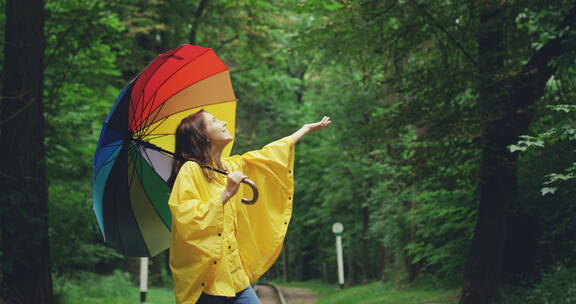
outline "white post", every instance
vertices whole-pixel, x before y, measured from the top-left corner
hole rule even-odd
[[[140,259],[140,300],[141,304],[146,302],[146,297],[148,278],[148,257],[144,257]]]
[[[344,269],[343,264],[342,243],[342,239],[343,225],[339,222],[333,224],[332,229],[333,233],[335,234],[336,240],[337,265],[338,267],[338,280],[340,289],[344,288]]]

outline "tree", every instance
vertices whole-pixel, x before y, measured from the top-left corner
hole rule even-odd
[[[366,1],[312,2],[307,5],[318,21],[310,35],[309,45],[320,45],[325,58],[344,58],[366,75],[359,81],[367,85],[389,87],[391,102],[382,105],[381,130],[398,130],[410,126],[418,131],[418,150],[413,157],[415,190],[420,193],[424,190],[444,190],[457,194],[464,183],[476,185],[476,191],[468,191],[466,200],[477,201],[478,216],[464,278],[462,303],[491,303],[500,301],[500,284],[502,276],[502,261],[507,240],[506,231],[510,208],[518,203],[517,156],[506,150],[529,128],[539,101],[545,92],[547,82],[561,68],[558,59],[571,66],[574,54],[570,47],[574,42],[574,1],[541,2],[537,1],[511,2],[493,1]],[[421,204],[414,213],[419,219],[428,207]],[[472,161],[474,165],[454,174],[441,173],[464,169],[461,165]],[[426,248],[412,244],[410,249],[421,252]],[[467,183],[450,181],[455,177]]]
[[[44,45],[44,0],[8,0],[6,4],[6,17],[4,55],[4,68],[2,92],[2,102],[0,106],[0,122],[2,129],[0,135],[0,157],[3,161],[0,165],[0,187],[4,190],[0,199],[2,208],[0,216],[1,220],[2,277],[0,293],[7,303],[52,303],[52,287],[50,270],[48,224],[48,203],[45,167],[43,95]]]
[[[545,85],[557,69],[550,62],[564,53],[566,41],[576,22],[576,4],[567,12],[558,27],[567,33],[560,32],[557,37],[550,40],[531,56],[527,63],[520,67],[517,74],[505,78],[496,77],[504,73],[506,53],[504,42],[505,35],[504,28],[505,9],[499,2],[481,4],[479,16],[480,26],[478,42],[480,56],[479,91],[480,99],[493,106],[492,112],[493,118],[485,124],[482,138],[483,146],[480,168],[479,203],[478,217],[470,254],[465,271],[462,295],[460,303],[465,304],[500,302],[500,283],[506,236],[508,208],[518,200],[518,182],[517,171],[518,155],[509,152],[507,147],[517,142],[518,138],[527,132],[534,115],[534,104],[541,98],[545,91]]]

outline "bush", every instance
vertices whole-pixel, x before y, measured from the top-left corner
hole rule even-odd
[[[507,303],[510,304],[565,304],[576,304],[576,268],[564,268],[544,274],[541,281],[528,290],[514,292],[510,292],[507,297]]]
[[[116,300],[122,299],[121,303],[128,303],[132,297],[134,303],[139,298],[134,284],[130,280],[129,274],[121,271],[115,271],[112,275],[104,276],[97,275],[89,272],[80,272],[73,275],[62,276],[54,278],[54,290],[58,304],[91,303],[116,303]]]

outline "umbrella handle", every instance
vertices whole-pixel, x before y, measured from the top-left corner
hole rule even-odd
[[[241,182],[244,183],[251,187],[251,188],[253,192],[253,197],[251,200],[244,198],[241,199],[242,203],[249,205],[255,204],[259,196],[259,193],[255,183],[252,181],[248,179],[241,180],[243,181]]]
[[[257,187],[255,183],[249,179],[245,178],[247,179],[242,180],[242,183],[244,183],[251,187],[251,188],[253,192],[253,197],[251,200],[244,198],[241,199],[242,203],[250,205],[255,204],[259,196],[259,193]],[[225,171],[205,165],[198,163],[201,167],[206,168],[227,176],[229,173]],[[190,159],[189,160],[197,162],[197,161]]]

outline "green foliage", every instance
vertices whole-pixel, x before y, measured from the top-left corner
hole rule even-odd
[[[90,203],[86,196],[90,194],[90,186],[85,182],[69,181],[65,183],[59,183],[49,187],[51,202],[50,206],[51,222],[50,232],[51,244],[51,257],[52,267],[56,272],[61,274],[74,270],[97,270],[97,265],[105,264],[120,265],[123,257],[103,244]]]
[[[576,271],[572,268],[560,268],[543,274],[541,281],[537,283],[529,284],[528,288],[512,288],[507,291],[506,296],[506,304],[518,304],[522,303],[529,304],[538,304],[542,303],[551,304],[565,304],[576,303]]]
[[[326,130],[306,137],[296,148],[296,195],[287,244],[290,278],[303,279],[316,278],[334,282],[334,239],[329,227],[338,220],[344,224],[344,244],[347,280],[357,282],[383,278],[379,264],[406,274],[409,267],[418,266],[424,278],[458,280],[461,276],[477,214],[479,165],[485,124],[501,118],[501,106],[495,100],[480,100],[479,85],[486,77],[504,79],[518,74],[522,65],[545,43],[565,33],[557,24],[572,1],[531,1],[507,3],[501,26],[506,29],[507,50],[504,69],[487,76],[479,72],[478,27],[477,7],[467,1],[280,1],[211,1],[199,19],[195,16],[200,1],[182,0],[107,1],[87,0],[47,1],[46,33],[47,37],[45,98],[46,118],[47,173],[50,183],[50,228],[53,268],[60,276],[63,303],[101,303],[95,299],[109,287],[112,294],[134,288],[120,272],[109,278],[81,276],[107,288],[88,290],[91,300],[85,300],[80,282],[63,278],[79,269],[100,271],[121,267],[121,256],[104,246],[91,207],[91,162],[102,121],[119,92],[155,55],[188,42],[194,36],[198,45],[212,48],[230,66],[238,102],[235,153],[252,150],[296,130],[304,123],[318,120],[324,115],[332,116],[333,124]],[[575,114],[574,51],[568,51],[552,64],[559,69],[548,83],[531,131],[508,149],[520,155],[518,168],[521,201],[511,209],[534,217],[540,233],[537,243],[545,249],[537,253],[544,269],[549,263],[573,264],[576,205],[573,200],[576,165],[574,161]],[[383,301],[383,293],[395,292],[387,286],[372,284],[352,292],[350,298],[366,292]],[[546,277],[533,299],[555,288],[546,282],[569,282],[570,277],[559,274],[557,278]]]
[[[123,53],[121,43],[117,41],[123,29],[117,15],[109,11],[102,1],[79,0],[78,1],[50,2],[46,5],[47,48],[46,53],[45,87],[46,133],[47,174],[49,181],[49,193],[51,252],[53,269],[59,273],[78,269],[95,270],[100,263],[118,264],[121,257],[108,248],[104,247],[91,206],[91,163],[100,131],[102,121],[118,93],[121,73],[116,64],[117,56]]]
[[[573,269],[561,269],[554,272],[548,273],[543,276],[542,281],[535,286],[526,296],[526,300],[530,303],[561,303],[565,304],[576,303],[576,271]]]
[[[332,293],[319,299],[318,303],[321,304],[368,303],[414,304],[419,303],[440,303],[444,304],[457,303],[455,295],[456,290],[428,290],[421,288],[397,289],[392,284],[372,283],[370,284],[346,288],[340,291]]]
[[[576,126],[574,118],[574,114],[576,111],[576,105],[566,104],[555,105],[547,106],[548,109],[565,114],[561,118],[561,123],[554,126],[541,133],[536,136],[523,135],[516,145],[511,145],[509,148],[511,152],[521,151],[523,152],[532,149],[542,148],[546,145],[553,145],[562,142],[576,142]],[[572,162],[562,173],[550,173],[546,175],[541,191],[541,195],[554,194],[558,188],[559,184],[572,180],[576,178],[576,162]],[[568,153],[574,153],[575,151],[573,150]]]

